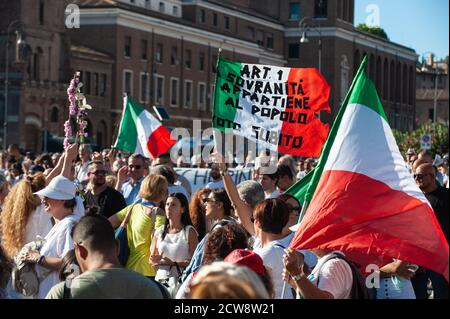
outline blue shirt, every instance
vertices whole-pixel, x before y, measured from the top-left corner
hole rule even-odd
[[[128,181],[122,185],[121,191],[127,205],[127,206],[132,204],[136,202],[137,201],[141,200],[141,197],[138,195],[140,190],[141,184],[144,178],[145,177],[141,177],[136,183],[133,187],[131,184],[131,181]]]

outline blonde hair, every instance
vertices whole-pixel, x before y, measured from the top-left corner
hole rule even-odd
[[[45,187],[45,176],[41,173],[37,173],[22,180],[15,185],[5,199],[1,217],[2,236],[2,244],[6,255],[11,258],[17,254],[24,245],[25,229],[31,213],[40,205],[40,199],[33,194]]]
[[[158,202],[162,201],[168,190],[168,183],[165,177],[161,175],[147,175],[142,182],[140,189],[139,196],[144,199],[150,201],[154,202]]]

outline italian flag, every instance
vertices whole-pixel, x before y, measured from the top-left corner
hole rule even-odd
[[[242,136],[260,144],[266,148],[280,153],[301,156],[313,156],[318,157],[329,132],[329,125],[321,122],[318,117],[320,111],[330,112],[328,101],[330,90],[329,86],[316,68],[290,68],[267,65],[241,63],[227,60],[219,56],[217,67],[213,114],[213,128],[225,133],[227,129],[232,130],[234,134]]]
[[[305,181],[301,181],[286,191],[301,200],[308,207],[291,244],[292,248],[335,250],[345,251],[351,259],[363,265],[370,263],[383,264],[392,262],[393,258],[417,264],[442,274],[448,279],[449,271],[449,248],[433,210],[408,170],[397,145],[374,85],[364,74],[364,69],[367,63],[367,56],[360,67],[327,139],[317,166]]]
[[[141,154],[147,157],[154,158],[169,151],[169,149],[177,142],[170,138],[170,132],[149,112],[129,97],[124,97],[124,108],[120,125],[118,136],[114,147],[128,152]]]

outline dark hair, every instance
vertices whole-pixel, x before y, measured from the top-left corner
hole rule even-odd
[[[248,248],[248,237],[245,230],[239,225],[231,222],[221,227],[216,227],[209,235],[206,241],[204,251],[202,264],[206,265],[218,260],[222,260],[231,252],[236,249],[244,249]]]
[[[211,189],[201,188],[192,196],[189,207],[189,212],[193,225],[198,233],[198,238],[200,242],[207,232],[206,227],[205,209],[202,202],[202,195],[206,194],[209,195],[212,190]]]
[[[76,206],[77,205],[76,198],[71,198],[73,199],[65,200],[64,203],[64,208],[72,209],[73,210]]]
[[[281,177],[288,176],[288,178],[292,180],[294,178],[294,174],[290,166],[283,164],[279,165],[278,164],[277,173],[278,177]]]
[[[183,227],[183,228],[182,232],[186,226],[191,225],[192,225],[192,223],[189,212],[189,203],[185,195],[181,193],[171,193],[168,197],[168,198],[172,197],[177,198],[180,202],[181,206],[185,209],[181,216],[181,223]],[[169,229],[169,218],[166,218],[163,232],[161,238],[164,239]]]
[[[62,264],[59,271],[59,277],[60,281],[65,281],[67,277],[73,273],[74,271],[74,265],[79,266],[78,262],[75,255],[75,250],[71,248],[65,255],[62,260]]]
[[[268,233],[275,234],[281,234],[284,227],[288,222],[290,213],[288,207],[285,202],[278,198],[273,199],[267,199],[262,202],[255,207],[254,213],[254,217],[260,224],[263,231]]]
[[[295,197],[291,195],[285,193],[278,195],[278,199],[279,199],[284,202],[285,202],[286,204],[287,200],[291,199],[295,200],[298,204],[300,209],[302,208],[302,206],[298,199]]]
[[[233,210],[231,202],[225,189],[215,189],[210,193],[212,193],[215,199],[220,202],[223,203],[224,215],[227,216],[231,216],[232,214],[232,210]]]
[[[4,252],[2,245],[0,245],[0,288],[6,287],[7,284],[10,278],[10,272],[12,268],[12,264],[11,260],[9,260]]]
[[[103,216],[98,214],[93,216],[83,216],[75,225],[72,230],[72,237],[74,242],[77,243],[83,242],[87,249],[103,252],[108,252],[116,248],[116,243],[114,230],[110,222]]]
[[[94,165],[104,165],[104,163],[102,161],[98,160],[93,160],[95,161],[90,161],[88,165],[88,167],[90,167]]]
[[[163,165],[157,165],[150,168],[150,174],[155,175],[161,175],[165,177],[167,181],[170,185],[174,184],[175,180],[175,177],[173,173],[167,166]]]

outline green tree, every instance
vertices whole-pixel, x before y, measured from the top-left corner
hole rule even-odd
[[[429,134],[431,137],[431,148],[430,150],[432,154],[438,154],[442,155],[449,152],[449,128],[448,124],[442,123],[433,123],[430,121],[424,124],[423,124],[414,131],[410,132],[401,132],[394,129],[392,130],[395,137],[400,150],[402,154],[405,154],[408,148],[420,149],[420,139],[423,134]]]
[[[383,28],[377,27],[370,27],[365,24],[366,23],[361,23],[356,26],[356,29],[362,31],[367,32],[374,35],[381,37],[387,40],[389,40],[389,39],[386,33]]]

